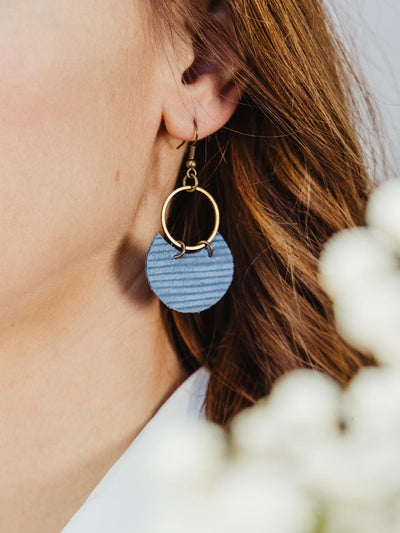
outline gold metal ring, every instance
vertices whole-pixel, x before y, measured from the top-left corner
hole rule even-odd
[[[177,248],[182,249],[182,241],[178,241],[174,239],[168,230],[166,224],[166,210],[171,199],[180,192],[185,191],[194,191],[192,186],[187,185],[178,188],[172,191],[165,201],[162,209],[161,220],[164,232],[169,241]],[[220,221],[220,215],[217,203],[210,193],[201,187],[197,187],[195,190],[204,194],[210,201],[214,210],[215,216],[215,222],[214,227],[210,235],[206,241],[209,243],[213,240],[217,233]],[[185,251],[194,251],[199,250],[208,245],[203,242],[201,244],[190,246],[186,245]]]

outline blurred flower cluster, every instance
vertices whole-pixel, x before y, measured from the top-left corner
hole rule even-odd
[[[367,209],[367,226],[345,230],[335,235],[325,246],[320,263],[321,282],[333,300],[338,332],[357,349],[376,358],[380,366],[362,368],[344,390],[331,378],[319,372],[308,370],[294,370],[277,381],[270,395],[237,415],[228,434],[214,424],[201,420],[173,429],[152,453],[152,466],[165,487],[164,510],[157,519],[155,533],[319,533],[400,533],[400,181],[389,181],[380,186],[370,198]]]

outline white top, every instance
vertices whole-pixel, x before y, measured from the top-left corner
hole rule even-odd
[[[61,533],[129,533],[146,531],[151,516],[157,511],[154,497],[155,491],[155,480],[150,480],[144,465],[147,459],[146,448],[156,440],[162,439],[167,422],[184,421],[195,418],[205,418],[204,407],[203,403],[205,398],[210,373],[205,367],[201,367],[187,378],[171,395],[144,427],[125,451],[113,465],[91,493],[84,503],[72,517]]]

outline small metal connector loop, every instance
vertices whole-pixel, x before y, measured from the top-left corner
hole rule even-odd
[[[186,252],[186,245],[181,241],[177,241],[178,244],[182,246],[182,250],[179,254],[175,255],[174,256],[175,259],[182,257]]]
[[[191,187],[188,192],[194,192],[196,189],[198,185],[197,171],[193,168],[189,168],[187,171],[182,183],[184,187],[187,186],[187,180],[189,179],[193,179],[194,183]]]
[[[214,249],[210,242],[209,242],[206,240],[202,240],[198,242],[197,245],[204,244],[209,248],[208,256],[211,257],[213,254]]]

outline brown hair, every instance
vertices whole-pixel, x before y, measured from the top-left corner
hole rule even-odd
[[[227,428],[234,415],[268,393],[275,380],[290,369],[306,367],[322,370],[345,384],[359,367],[373,362],[346,344],[336,333],[331,303],[318,282],[318,260],[322,246],[335,231],[363,223],[365,203],[373,183],[362,148],[362,118],[366,111],[375,126],[377,116],[366,84],[343,43],[336,35],[333,23],[320,0],[224,0],[232,23],[232,28],[222,27],[212,5],[208,10],[201,10],[198,0],[152,0],[159,15],[170,22],[172,9],[176,7],[193,34],[197,57],[212,55],[217,62],[230,60],[235,67],[234,83],[241,85],[243,95],[235,114],[226,126],[207,139],[198,158],[201,185],[213,194],[221,210],[220,231],[231,248],[235,265],[234,280],[227,294],[213,307],[199,314],[181,314],[162,306],[165,323],[188,373],[203,364],[212,372],[205,403],[207,418]],[[204,237],[211,214],[198,207],[176,200],[170,211],[168,224],[174,234],[187,241]],[[196,61],[187,74],[187,81],[196,76]]]

